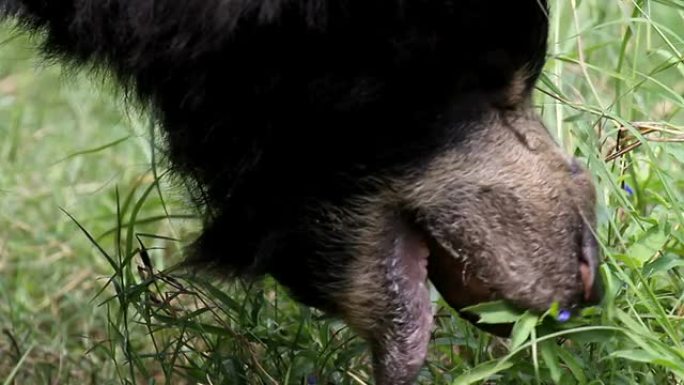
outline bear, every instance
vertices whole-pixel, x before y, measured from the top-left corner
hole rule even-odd
[[[187,266],[252,280],[270,274],[299,301],[339,317],[369,342],[376,385],[412,385],[425,359],[432,324],[429,281],[455,310],[497,298],[522,309],[543,312],[554,303],[571,312],[601,301],[600,255],[594,233],[596,196],[591,176],[578,162],[559,148],[532,107],[532,92],[545,63],[549,11],[545,0],[380,0],[371,2],[358,0],[0,0],[0,13],[23,29],[39,34],[44,55],[79,68],[92,68],[109,73],[160,124],[172,173],[192,187],[191,199],[202,212],[203,231],[187,248]]]

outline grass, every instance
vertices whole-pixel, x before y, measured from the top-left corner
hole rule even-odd
[[[284,291],[270,280],[255,284],[213,282],[168,271],[180,257],[182,241],[191,239],[198,223],[183,201],[182,190],[151,165],[157,156],[146,118],[127,108],[108,83],[79,74],[65,75],[58,66],[43,66],[35,54],[34,42],[4,26],[0,36],[0,198],[0,384],[369,384],[369,357],[363,343],[340,322],[292,302]],[[604,274],[608,291],[605,305],[560,328],[528,316],[517,318],[515,339],[501,340],[479,332],[458,318],[435,296],[437,315],[430,355],[419,382],[423,384],[684,384],[684,206],[684,9],[680,0],[641,1],[553,0],[550,57],[534,101],[548,126],[566,150],[583,159],[596,178],[600,198],[598,236],[605,255]]]

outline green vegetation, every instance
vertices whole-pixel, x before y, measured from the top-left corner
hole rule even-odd
[[[130,107],[101,78],[63,72],[58,66],[44,66],[36,56],[35,41],[5,25],[0,31],[0,384],[303,384],[369,384],[369,357],[362,342],[340,322],[292,302],[284,291],[269,280],[256,284],[220,283],[164,272],[180,259],[182,241],[191,239],[197,224],[184,202],[183,189],[150,165],[158,156],[147,119]],[[684,145],[684,3],[680,0],[645,1],[553,0],[550,57],[535,100],[546,123],[566,149],[581,158],[596,177],[600,199],[598,236],[606,258],[603,270],[609,292],[604,307],[587,310],[583,318],[558,326],[527,315],[518,318],[513,340],[496,339],[463,322],[435,296],[437,315],[430,356],[419,382],[425,384],[684,384]],[[510,316],[490,310],[490,319]]]

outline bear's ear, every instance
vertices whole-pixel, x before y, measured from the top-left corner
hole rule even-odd
[[[535,74],[526,69],[519,69],[513,73],[507,84],[496,99],[495,104],[499,107],[505,109],[512,109],[527,103],[531,97],[532,90],[534,83]]]

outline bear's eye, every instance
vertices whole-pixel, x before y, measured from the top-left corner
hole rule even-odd
[[[577,159],[573,157],[570,161],[569,169],[572,176],[576,176],[582,173],[583,169],[583,167],[582,167]]]

